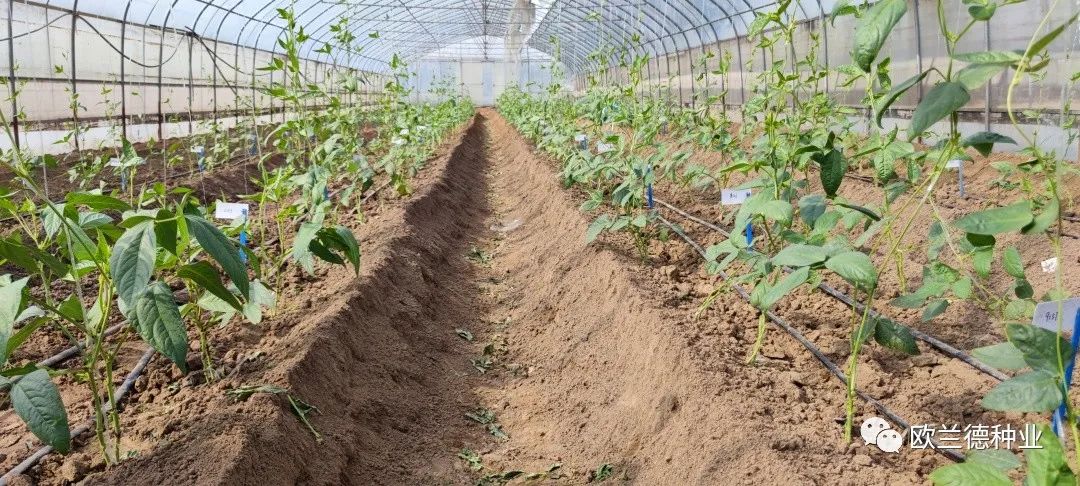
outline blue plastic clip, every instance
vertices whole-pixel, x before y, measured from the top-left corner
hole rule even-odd
[[[125,191],[127,187],[127,177],[126,170],[121,170],[120,178],[121,190]]]
[[[324,200],[330,201],[330,194],[328,189],[329,188],[324,186],[323,197],[324,195]]]
[[[248,244],[248,236],[246,230],[247,209],[242,212],[243,221],[239,238],[239,242],[241,246],[239,250],[239,258],[241,262],[246,264],[248,262],[248,258],[244,249]]]
[[[653,186],[651,183],[646,186],[647,208],[650,209],[654,209]],[[651,166],[646,169],[646,175],[652,174],[652,168]]]
[[[753,245],[754,236],[753,234],[752,223],[747,223],[746,230],[745,229],[746,240],[748,247],[752,249]]]
[[[1059,437],[1064,437],[1064,426],[1067,409],[1066,404],[1062,403],[1055,412],[1052,420],[1053,429]],[[1080,309],[1078,309],[1074,319],[1071,341],[1072,349],[1075,350],[1080,346]],[[1070,360],[1066,366],[1065,373],[1065,384],[1064,388],[1066,392],[1070,389],[1075,365],[1075,356]],[[1064,400],[1068,400],[1067,392]]]

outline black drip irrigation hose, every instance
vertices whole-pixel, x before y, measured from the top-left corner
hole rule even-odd
[[[914,337],[926,343],[940,352],[965,363],[977,370],[999,381],[1004,381],[1009,378],[1006,374],[995,368],[980,362],[968,354],[953,346],[933,336],[909,327],[908,328]],[[822,282],[817,286],[823,292],[861,313],[866,309],[865,304],[854,299],[829,284]],[[661,200],[654,198],[655,202],[687,219],[728,237],[730,233],[716,225],[697,217]],[[868,309],[871,316],[875,318],[889,318],[872,309]],[[790,268],[784,267],[784,272],[792,272]]]
[[[776,325],[796,340],[827,368],[829,372],[837,378],[847,387],[848,381],[843,371],[801,333],[772,311],[766,311],[765,315]],[[869,404],[895,424],[903,428],[906,434],[910,429],[909,423],[876,399],[856,389],[857,396]],[[702,246],[687,235],[680,228],[663,217],[658,215],[658,220],[669,228],[695,249],[702,258],[707,258],[705,250]],[[952,449],[943,449],[936,440],[930,437],[931,448],[954,461],[960,462],[964,461],[964,456]],[[740,285],[732,283],[732,287],[740,297],[748,303],[750,302],[750,295]],[[729,277],[722,269],[718,274],[723,280],[731,282]]]
[[[136,365],[117,389],[115,401],[117,406],[121,405],[125,397],[133,387],[135,382],[144,371],[156,352],[151,348],[147,348]],[[40,448],[27,458],[0,477],[0,486],[3,486],[16,477],[26,472],[54,450],[52,446],[47,445]],[[71,431],[71,438],[74,439],[94,429],[94,421],[91,419]],[[111,410],[111,404],[106,404],[103,411],[107,413]]]

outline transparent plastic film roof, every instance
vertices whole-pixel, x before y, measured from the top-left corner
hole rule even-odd
[[[277,49],[277,39],[284,26],[277,9],[292,9],[311,40],[302,53],[311,60],[341,64],[372,71],[383,71],[395,53],[405,59],[416,59],[429,54],[499,61],[505,59],[508,45],[551,55],[557,38],[567,67],[572,73],[583,68],[590,52],[603,43],[634,45],[639,51],[655,54],[688,49],[745,33],[756,12],[776,4],[754,0],[704,0],[685,2],[610,2],[543,0],[464,1],[308,0],[61,0],[27,1],[11,0],[9,5],[50,9],[49,22],[68,24],[73,13],[88,25],[107,18],[133,26],[154,27],[225,43],[273,52]],[[315,53],[341,24],[360,40],[353,52]],[[832,0],[800,3],[796,11],[807,18],[822,16],[832,8]]]

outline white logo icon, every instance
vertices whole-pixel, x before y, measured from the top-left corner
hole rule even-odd
[[[871,417],[862,423],[860,432],[863,439],[867,444],[874,444],[882,451],[890,453],[895,453],[899,451],[903,444],[903,437],[898,431],[891,429],[891,426],[883,419],[876,417]]]

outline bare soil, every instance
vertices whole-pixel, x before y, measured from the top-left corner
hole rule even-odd
[[[293,276],[285,309],[259,326],[233,324],[213,332],[225,378],[209,385],[182,375],[158,357],[140,383],[123,417],[132,458],[106,471],[91,442],[66,457],[52,455],[19,482],[30,484],[219,484],[263,486],[281,484],[444,485],[473,484],[493,475],[486,484],[582,484],[591,483],[658,485],[924,484],[930,471],[948,461],[936,452],[905,449],[889,455],[856,439],[849,445],[842,440],[844,389],[796,340],[772,327],[757,363],[744,364],[756,334],[756,311],[731,292],[721,293],[712,307],[697,315],[701,301],[721,283],[701,270],[700,257],[679,240],[653,241],[645,263],[625,236],[607,235],[587,246],[584,235],[591,216],[578,211],[584,195],[561,188],[554,162],[539,154],[496,112],[483,109],[468,129],[450,140],[418,177],[411,198],[376,200],[359,232],[364,253],[361,276],[338,267],[321,270],[316,278]],[[924,354],[909,359],[875,346],[863,353],[858,384],[912,423],[1020,424],[1028,417],[985,412],[978,402],[995,381],[924,346]],[[804,292],[784,300],[776,309],[837,362],[846,360],[851,311],[825,295]],[[967,350],[1001,337],[984,315],[952,308],[949,315],[923,327]],[[224,395],[236,386],[275,384],[320,410],[309,416],[321,442],[294,416],[284,395],[257,394],[242,402]],[[712,195],[659,187],[671,202],[720,221]],[[708,243],[720,236],[686,225],[695,239]],[[1042,249],[1021,246],[1030,265]],[[851,184],[851,200],[872,191]],[[874,412],[860,403],[858,421]]]

